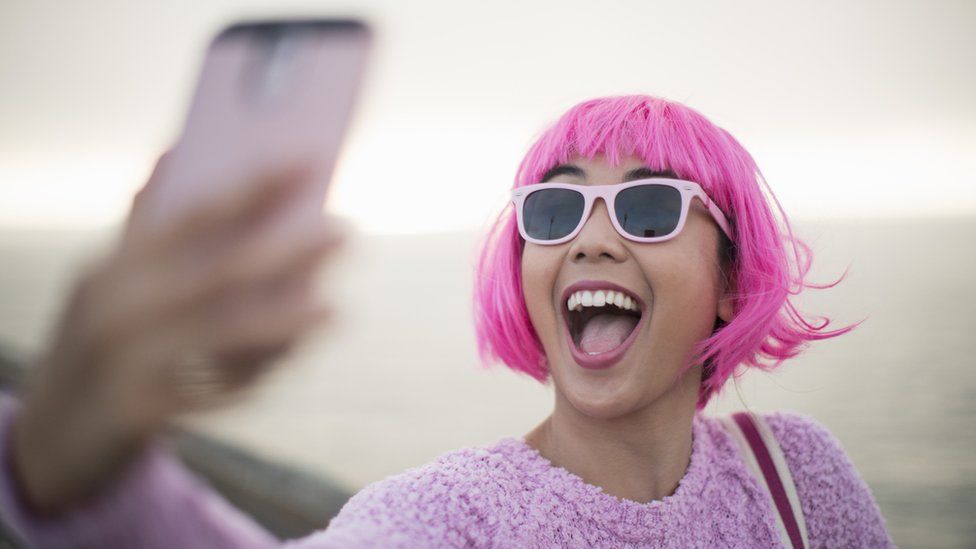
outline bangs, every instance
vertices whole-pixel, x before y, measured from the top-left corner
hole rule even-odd
[[[569,162],[575,155],[591,159],[603,155],[612,166],[617,166],[625,157],[633,156],[642,160],[646,166],[656,171],[672,171],[681,178],[691,180],[703,185],[707,192],[717,180],[721,180],[722,165],[733,162],[733,156],[722,152],[728,145],[721,133],[716,134],[715,126],[693,110],[651,96],[626,96],[586,101],[573,107],[539,137],[522,161],[516,177],[516,186],[536,183],[553,166]]]

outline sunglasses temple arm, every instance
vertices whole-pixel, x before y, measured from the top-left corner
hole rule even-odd
[[[729,240],[734,242],[734,238],[732,237],[730,228],[726,219],[724,215],[718,207],[713,204],[715,203],[709,203],[709,210]]]
[[[703,192],[697,196],[704,202],[704,203],[712,216],[724,233],[729,239],[730,241],[734,241],[726,218],[722,212],[708,196]]]

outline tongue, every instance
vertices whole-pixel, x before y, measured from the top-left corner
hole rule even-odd
[[[601,353],[609,351],[619,346],[626,339],[637,324],[638,319],[632,316],[606,313],[595,316],[587,322],[582,331],[580,342],[580,348],[586,353]]]

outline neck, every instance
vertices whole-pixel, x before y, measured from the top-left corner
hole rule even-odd
[[[601,487],[606,494],[642,503],[659,500],[674,493],[690,462],[692,446],[692,426],[702,369],[695,366],[654,402],[626,414],[607,418],[595,418],[582,413],[556,389],[554,412],[525,437],[525,441],[553,464],[579,476],[586,482]]]

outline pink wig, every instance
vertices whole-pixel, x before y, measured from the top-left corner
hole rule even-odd
[[[831,320],[819,316],[817,325],[805,319],[790,301],[790,295],[797,295],[805,288],[830,289],[843,279],[847,271],[833,284],[819,285],[804,281],[812,261],[811,249],[793,234],[788,219],[749,153],[730,134],[694,110],[679,103],[651,96],[634,95],[593,99],[574,106],[538,138],[520,164],[513,187],[536,183],[546,171],[578,154],[591,159],[602,154],[616,167],[623,156],[638,156],[653,170],[670,170],[681,178],[698,182],[722,210],[730,222],[733,242],[724,241],[725,258],[733,283],[733,318],[726,324],[718,320],[711,336],[698,343],[685,369],[703,364],[703,379],[696,407],[701,410],[741,364],[770,371],[805,349],[809,342],[845,334],[860,323],[824,332]],[[483,243],[476,271],[473,308],[479,357],[486,367],[497,360],[546,384],[549,380],[549,366],[540,341],[530,319],[522,291],[521,256],[524,243],[517,228],[514,212],[510,204],[498,216]],[[764,196],[763,187],[776,206],[775,211]],[[773,214],[779,211],[782,227]]]

